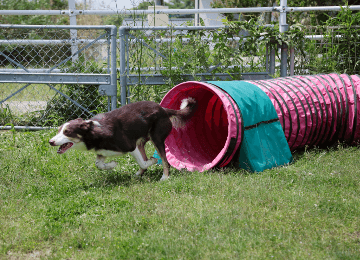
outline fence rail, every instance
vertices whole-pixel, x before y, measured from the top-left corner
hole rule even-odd
[[[116,54],[116,40],[117,30],[115,26],[59,26],[43,25],[39,26],[27,25],[0,25],[0,129],[7,128],[12,125],[19,129],[36,129],[56,124],[82,116],[91,116],[99,112],[115,109],[117,105]]]
[[[258,7],[236,8],[222,8],[200,9],[157,9],[155,12],[157,14],[190,14],[213,13],[251,13],[274,12],[282,12],[286,13],[291,12],[298,12],[321,11],[340,11],[342,8],[346,8],[346,6],[323,6],[301,7],[291,7],[287,6],[287,1],[281,0],[280,2],[280,6],[268,7]],[[66,10],[0,10],[0,15],[67,15],[71,16],[84,15],[116,15],[120,14],[125,15],[133,15],[154,14],[153,10],[130,10],[120,9],[98,10],[83,10],[70,9]],[[353,5],[349,6],[350,10],[360,10],[360,5]]]

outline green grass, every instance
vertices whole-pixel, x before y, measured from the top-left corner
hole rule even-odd
[[[116,158],[119,164],[113,171],[100,171],[94,166],[95,154],[72,151],[57,156],[56,148],[48,146],[48,140],[55,134],[54,130],[35,132],[0,132],[0,259],[7,259],[187,259],[360,259],[360,153],[357,147],[338,147],[327,150],[312,149],[294,154],[295,162],[287,167],[272,169],[258,174],[250,173],[234,168],[207,171],[203,173],[171,170],[171,180],[159,183],[162,172],[161,166],[153,166],[142,179],[133,178],[138,166],[130,156]],[[148,146],[149,155],[154,147]]]

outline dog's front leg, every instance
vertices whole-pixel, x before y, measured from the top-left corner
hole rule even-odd
[[[139,145],[141,146],[137,147],[136,148],[133,152],[130,152],[130,153],[134,158],[139,165],[140,166],[140,170],[134,175],[138,176],[142,176],[142,175],[146,170],[149,167],[157,162],[157,159],[152,157],[150,160],[147,159],[145,151],[143,146]]]
[[[105,158],[107,158],[101,155],[97,155],[96,161],[95,164],[97,167],[98,168],[102,170],[110,170],[114,168],[115,166],[116,168],[117,162],[113,161],[108,163],[105,163]]]

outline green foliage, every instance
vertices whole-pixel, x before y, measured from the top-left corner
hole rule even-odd
[[[335,67],[330,69],[342,73],[355,74],[360,73],[359,58],[358,60],[357,53],[359,52],[358,47],[358,43],[360,40],[359,30],[357,27],[360,23],[360,13],[354,13],[348,8],[342,8],[342,10],[338,13],[336,17],[331,18],[326,22],[327,30],[325,36],[325,40],[328,44],[332,43],[331,47],[328,50],[328,56],[333,58],[334,60]]]
[[[193,9],[194,7],[194,1],[190,0],[171,0],[167,3],[165,3],[168,7],[169,5],[169,9]]]
[[[169,2],[165,2],[161,5],[168,6],[169,9],[193,9],[194,7],[194,1],[190,0],[170,0]],[[148,10],[149,5],[150,6],[154,6],[154,1],[142,1],[132,10]],[[195,16],[192,14],[169,14],[169,18],[175,18],[173,17],[182,18],[191,18]]]
[[[30,67],[35,68],[42,68],[55,65],[63,59],[71,54],[70,48],[66,45],[40,45],[32,44],[27,40],[45,40],[68,39],[70,38],[70,34],[69,30],[61,29],[63,30],[43,29],[33,29],[3,28],[0,35],[0,40],[20,40],[29,43],[24,45],[10,44],[6,44],[0,45],[0,51],[3,53],[0,56],[0,67],[17,68],[17,65],[6,57],[8,57],[16,62],[17,62],[28,68]]]
[[[104,20],[104,24],[109,25],[114,25],[118,27],[120,27],[122,24],[124,18],[123,15],[117,14],[119,15],[115,15],[107,16]]]
[[[164,2],[162,5],[168,6],[170,10],[171,9],[193,9],[194,7],[194,1],[190,0],[171,0],[167,2]],[[148,6],[154,6],[154,1],[141,1],[134,10],[148,10]]]
[[[359,34],[356,25],[360,23],[360,16],[358,12],[353,12],[347,8],[343,8],[335,17],[329,17],[325,26],[309,27],[299,23],[291,24],[288,31],[284,33],[279,33],[278,23],[273,23],[272,26],[264,26],[256,17],[240,21],[230,21],[225,18],[224,22],[226,27],[218,30],[196,31],[189,31],[181,33],[173,31],[158,32],[154,35],[149,36],[144,33],[137,32],[136,37],[143,40],[146,45],[137,42],[135,54],[130,56],[130,72],[140,75],[145,73],[139,69],[154,66],[154,60],[157,67],[162,67],[162,70],[156,71],[169,79],[166,85],[147,87],[135,86],[130,88],[131,97],[132,101],[147,99],[159,102],[166,93],[175,85],[188,80],[188,75],[194,76],[195,80],[212,79],[213,76],[201,78],[195,74],[211,72],[211,76],[218,72],[227,72],[234,79],[240,79],[243,72],[258,72],[265,71],[266,52],[274,48],[278,62],[280,59],[279,46],[284,43],[291,49],[295,49],[295,74],[315,74],[332,72],[354,74],[359,73],[359,63],[357,45]],[[326,35],[322,41],[314,40],[305,36],[310,34],[321,35]],[[146,46],[150,46],[166,57],[161,58]],[[165,43],[156,43],[156,39],[170,39]],[[288,55],[288,67],[290,67],[290,55]]]
[[[144,100],[153,100],[159,103],[162,98],[174,85],[187,80],[189,75],[198,80],[216,79],[215,73],[226,72],[234,79],[241,79],[241,73],[265,71],[266,52],[275,48],[278,63],[279,59],[278,46],[284,43],[295,50],[295,74],[311,74],[335,72],[353,74],[359,73],[359,64],[357,56],[358,29],[356,25],[360,23],[360,14],[344,7],[339,13],[327,15],[324,26],[308,27],[304,21],[306,14],[312,19],[312,14],[307,12],[295,19],[288,19],[290,25],[287,33],[280,33],[277,22],[267,26],[256,16],[248,16],[245,20],[231,21],[230,17],[224,19],[225,28],[217,30],[179,32],[172,31],[152,32],[151,36],[148,32],[137,31],[132,33],[139,41],[131,44],[129,69],[131,73],[139,76],[140,85],[129,86],[131,101]],[[68,55],[69,50],[56,51],[53,46],[49,49],[43,46],[32,49],[23,46],[6,49],[0,47],[2,52],[12,57],[18,57],[28,52],[34,67],[57,62],[57,56],[48,54],[59,52]],[[70,96],[75,95],[91,111],[95,110],[104,111],[104,97],[98,98],[97,86],[61,86],[56,86]],[[53,100],[49,102],[46,112],[53,122],[62,122],[68,116],[77,117],[83,115],[87,117],[89,114],[74,106],[65,98],[57,94]],[[161,74],[169,78],[165,85],[142,86],[140,76],[145,73],[142,69],[151,67],[160,68],[155,74]],[[28,35],[24,32],[17,35],[9,29],[9,32],[3,33],[7,38],[14,38],[53,39],[61,35],[48,35],[39,30],[36,35]],[[244,2],[235,1],[236,7],[263,5],[272,5],[271,1],[254,2],[249,0]],[[168,3],[170,8],[190,8],[192,3],[188,1],[172,1]],[[107,23],[119,26],[122,21],[122,16],[116,15],[107,17]],[[314,1],[307,0],[296,3],[288,0],[288,6],[301,6],[316,5]],[[321,42],[304,37],[312,33],[326,36]],[[12,118],[8,108],[3,108],[0,112],[0,118]],[[74,64],[69,71],[80,72],[84,66],[80,64]],[[136,8],[145,9],[154,2],[143,2]],[[198,73],[209,73],[210,76],[198,77]],[[9,67],[10,63],[3,59],[3,66]],[[88,70],[99,70],[99,66],[95,65]],[[170,39],[170,41],[159,43],[158,39]],[[10,0],[1,2],[9,7]],[[32,1],[34,6],[42,1]],[[26,7],[27,1],[19,1]],[[157,50],[156,55],[150,48]],[[328,4],[336,4],[335,0]],[[43,120],[44,125],[50,123]],[[66,2],[52,2],[59,4]],[[98,101],[92,103],[93,98]]]
[[[268,6],[272,6],[272,3],[276,1],[272,0],[259,0],[261,1],[255,0],[215,0],[217,1],[213,1],[212,6],[214,8],[235,8],[252,7],[263,6],[261,7]]]
[[[148,6],[154,6],[154,1],[142,1],[143,2],[140,2],[136,8],[133,9],[135,10],[148,10]]]
[[[211,2],[211,7],[214,8],[234,8],[253,7],[257,7],[262,6],[260,7],[268,6],[272,6],[275,1],[276,0],[244,0],[215,0]],[[234,21],[239,20],[235,14],[231,13],[224,13],[223,15],[230,21]],[[244,16],[243,14],[239,15],[241,16],[241,20],[247,17],[251,18],[252,17],[256,17],[259,15],[257,14],[250,14],[248,13]]]
[[[169,9],[194,9],[195,7],[195,2],[192,0],[170,0],[170,1],[165,3],[165,5],[169,7]],[[181,15],[171,14],[170,13],[169,18],[175,17],[182,18],[190,18],[194,17],[194,14],[183,14]]]
[[[61,61],[65,57],[71,55],[71,50],[67,45],[55,46],[47,45],[43,46],[39,45],[32,45],[18,46],[0,46],[0,50],[4,55],[0,58],[0,62],[1,66],[6,66],[9,68],[17,68],[16,64],[13,63],[4,57],[5,55],[14,59],[16,61],[21,61],[23,65],[28,66],[35,68],[41,68],[49,66],[53,66]],[[8,35],[9,36],[14,38],[14,36]]]
[[[196,76],[195,74],[211,72],[213,74],[219,71],[217,68],[210,70],[210,66],[219,64],[226,66],[228,61],[224,60],[226,54],[222,53],[228,50],[228,46],[219,44],[212,47],[216,41],[215,37],[219,35],[219,32],[215,30],[208,30],[206,31],[190,31],[185,35],[179,34],[174,37],[170,36],[173,41],[163,49],[162,52],[167,54],[168,59],[164,60],[163,63],[167,69],[161,71],[162,75],[169,77],[168,85],[171,86],[179,83],[182,81],[186,81],[186,75]],[[201,76],[196,78],[200,80]],[[169,33],[173,36],[172,32]],[[239,73],[237,77],[240,77]],[[210,38],[211,40],[206,40]]]
[[[317,26],[317,33],[325,35],[320,45],[314,42],[309,42],[304,48],[305,51],[313,55],[309,55],[308,66],[311,73],[328,73],[335,72],[339,73],[356,74],[360,73],[358,50],[357,44],[360,40],[359,30],[358,25],[360,21],[360,13],[351,11],[348,7],[341,9],[335,17],[329,17],[324,26]]]
[[[308,12],[289,12],[287,15],[287,21],[290,25],[294,24],[301,23],[305,25],[321,25],[327,20],[329,16],[334,15],[334,12],[329,12],[312,11]],[[280,4],[280,0],[262,0],[258,1],[252,0],[215,0],[210,4],[214,8],[232,8],[255,7],[271,7],[275,3],[278,7]],[[348,1],[344,0],[331,0],[333,1],[323,0],[318,1],[316,0],[287,0],[287,6],[292,7],[322,6],[333,6],[346,5]],[[228,20],[232,21],[240,19],[248,20],[251,18],[257,17],[263,15],[258,13],[247,13],[245,14],[240,14],[239,18],[234,14],[223,14]],[[270,13],[265,13],[265,17],[266,23],[270,23]],[[359,4],[357,0],[355,0],[348,4],[354,5]],[[276,19],[279,14],[275,14]]]
[[[37,124],[41,123],[44,125],[58,125],[67,121],[81,117],[86,118],[92,117],[90,116],[92,115],[85,111],[81,108],[77,106],[71,101],[64,96],[57,93],[48,103],[40,119],[35,117],[33,119]],[[54,86],[61,92],[74,100],[80,104],[90,112],[94,114],[107,112],[107,97],[103,96],[99,96],[98,89],[98,85],[85,85],[73,84],[71,85],[60,85]],[[72,63],[70,67],[66,68],[66,72],[70,73],[74,72],[79,73],[99,73],[103,68],[94,62],[85,64],[83,57],[80,57],[76,62]]]
[[[169,78],[165,85],[149,87],[131,86],[130,91],[132,101],[147,99],[159,102],[166,93],[175,85],[189,80],[189,76],[193,76],[196,80],[216,80],[215,73],[228,73],[234,81],[241,79],[243,73],[254,72],[266,72],[266,50],[275,49],[278,56],[278,46],[284,42],[300,51],[298,55],[306,55],[305,48],[307,42],[305,38],[306,28],[299,24],[292,25],[286,33],[279,33],[278,25],[267,26],[260,24],[256,18],[252,18],[247,21],[232,21],[224,20],[225,27],[215,30],[185,31],[181,32],[172,30],[157,32],[149,35],[144,32],[130,32],[140,40],[129,47],[131,51],[130,60],[130,72],[139,76],[147,73],[140,68],[161,67],[161,70],[154,72]],[[158,39],[169,39],[159,44]],[[205,73],[209,76],[197,76]],[[157,54],[152,50],[156,50]]]
[[[0,3],[0,10],[61,10],[68,9],[68,0],[54,0],[50,1],[46,0],[36,0],[32,1],[28,0],[2,0]],[[0,15],[0,24],[17,24],[34,25],[57,24],[68,24],[69,18],[68,16],[59,16],[37,15]]]
[[[11,111],[9,107],[9,105],[5,105],[1,104],[0,107],[0,125],[4,125],[8,123],[8,122],[12,122],[13,118]]]

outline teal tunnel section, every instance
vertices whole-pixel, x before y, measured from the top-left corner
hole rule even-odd
[[[257,86],[245,81],[211,81],[206,83],[219,87],[228,93],[236,103],[241,113],[242,123],[242,138],[240,146],[240,151],[238,161],[241,168],[254,172],[258,172],[275,167],[288,164],[293,160],[291,152],[286,139],[276,111],[269,97]]]

